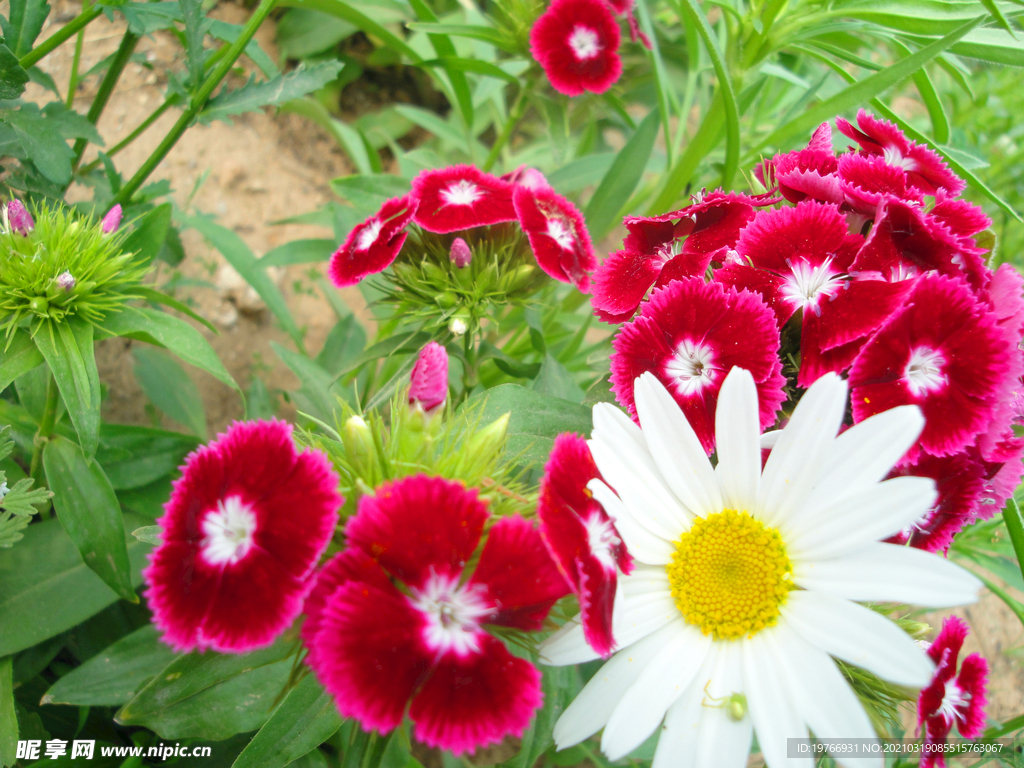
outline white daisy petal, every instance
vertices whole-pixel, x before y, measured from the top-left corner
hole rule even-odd
[[[636,379],[634,390],[635,401],[645,440],[669,487],[686,507],[695,514],[705,515],[722,510],[722,501],[717,478],[700,442],[679,406],[653,374],[647,373]]]
[[[808,590],[816,590],[852,600],[899,602],[939,608],[968,604],[976,601],[982,583],[966,570],[938,555],[910,547],[884,543],[874,543],[834,559],[802,563],[798,573],[793,574],[795,583]]]
[[[705,711],[700,723],[695,764],[704,768],[743,768],[747,764],[750,751],[753,728],[752,719],[747,712],[738,722],[730,716],[727,705],[729,697],[743,690],[742,654],[738,643],[723,643],[716,646],[717,657],[713,668],[702,691],[707,696],[702,701]],[[696,682],[701,684],[701,677]]]
[[[743,691],[747,698],[749,712],[765,762],[771,768],[813,768],[814,762],[812,758],[788,758],[787,738],[808,738],[807,729],[790,701],[772,655],[766,645],[762,632],[750,638],[739,641],[742,655]]]
[[[874,673],[884,679],[897,684],[920,688],[928,684],[934,667],[929,658],[911,638],[893,622],[874,611],[851,601],[825,594],[805,591],[794,591],[782,608],[782,616],[792,629],[806,641],[829,654]]]
[[[644,670],[615,707],[603,733],[601,744],[603,752],[613,761],[620,759],[638,747],[652,734],[662,721],[668,708],[677,701],[693,680],[705,659],[712,640],[681,620],[678,630]]]
[[[787,546],[794,557],[799,553],[799,558],[808,560],[830,558],[891,536],[925,515],[934,505],[938,495],[933,480],[928,477],[900,477],[868,486],[862,491],[830,505],[821,507],[817,514],[804,517],[794,525],[795,529],[787,539]]]
[[[760,446],[762,450],[772,450],[777,444],[779,438],[781,437],[783,430],[779,429],[780,430],[770,430],[763,433],[760,438]]]
[[[726,377],[719,394],[715,417],[716,429],[716,441],[719,459],[716,471],[722,489],[723,501],[726,507],[737,510],[750,509],[756,502],[761,473],[760,422],[756,384],[748,371],[735,366]]]
[[[685,692],[667,711],[663,728],[654,757],[652,768],[704,768],[696,762],[696,756],[700,726],[703,719],[709,711],[703,704],[705,698],[704,685],[709,676],[721,647],[720,645],[712,645],[703,665]]]
[[[849,495],[861,492],[884,478],[890,470],[916,440],[924,426],[924,418],[918,406],[900,406],[873,416],[854,426],[837,437],[826,456],[821,457],[823,473],[814,491],[808,498],[802,514],[811,515]]]
[[[575,745],[592,735],[605,726],[618,703],[660,650],[679,632],[684,623],[680,618],[626,649],[615,654],[591,679],[558,720],[554,729],[554,740],[559,750]]]
[[[614,492],[600,480],[594,479],[589,482],[587,487],[613,520],[618,531],[632,557],[640,562],[655,565],[664,565],[670,562],[675,547],[668,541],[654,534],[646,527],[639,523]]]
[[[829,373],[815,381],[801,399],[766,463],[759,491],[757,508],[760,518],[770,525],[781,526],[799,512],[821,475],[820,457],[826,454],[837,433],[845,411],[847,386],[839,376]]]
[[[805,641],[782,621],[773,631],[765,634],[768,644],[773,647],[773,652],[790,696],[803,720],[816,737],[823,739],[876,739],[876,734],[866,713],[852,689],[828,654]],[[866,759],[861,755],[851,762],[845,761],[843,752],[838,752],[833,757],[848,768],[882,768],[881,752],[877,759]]]
[[[551,635],[539,644],[540,661],[544,664],[550,666],[563,666],[591,661],[600,657],[585,640],[582,625],[578,619],[571,619]]]

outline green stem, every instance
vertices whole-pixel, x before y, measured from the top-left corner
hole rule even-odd
[[[169,108],[180,101],[180,94],[175,93],[170,96],[155,110],[130,134],[106,153],[108,157],[113,157],[133,142],[164,114]],[[101,161],[96,159],[82,167],[80,173],[87,174],[99,166]]]
[[[112,204],[127,204],[133,195],[166,156],[199,114],[216,88],[228,73],[264,21],[273,9],[277,0],[261,0],[260,4],[248,21],[236,41],[229,47],[228,52],[192,99],[189,109],[184,112],[156,149],[116,196]]]
[[[42,452],[49,438],[53,435],[56,422],[56,416],[59,403],[59,390],[54,376],[51,372],[48,379],[44,409],[33,443],[33,451],[30,464],[30,476],[35,480],[34,487],[38,488],[47,487],[42,466]]]
[[[140,38],[129,30],[125,32],[120,45],[106,72],[87,114],[88,121],[95,125],[104,110],[125,67],[129,61]],[[88,142],[86,138],[79,138],[74,145],[75,158],[73,162],[73,168],[77,169]]]
[[[78,16],[57,32],[20,59],[19,64],[26,70],[76,34],[100,15],[101,11],[99,7],[94,6],[82,11]]]
[[[73,109],[73,105],[74,95],[77,89],[79,81],[79,69],[85,31],[83,29],[79,31],[76,41],[75,48],[69,81],[66,105],[69,110]]]
[[[535,79],[529,78],[520,90],[511,112],[499,136],[492,147],[484,164],[481,169],[486,172],[492,168],[502,150],[509,140],[516,126],[525,113],[528,92],[532,91]]]
[[[1021,512],[1015,500],[1011,497],[1008,501],[1002,513],[1018,562],[1018,566],[1024,574],[1024,518],[1022,518]]]

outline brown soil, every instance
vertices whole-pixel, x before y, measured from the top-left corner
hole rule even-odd
[[[273,225],[269,222],[317,208],[332,198],[328,183],[331,178],[354,172],[334,143],[322,130],[296,116],[261,113],[235,117],[233,126],[221,123],[191,128],[150,179],[170,178],[178,206],[217,215],[219,223],[235,230],[258,257],[293,238],[331,238],[333,233],[309,226]],[[272,391],[297,388],[297,380],[271,350],[270,341],[294,347],[269,314],[234,284],[224,259],[193,230],[183,236],[187,257],[178,269],[186,277],[207,281],[221,288],[191,288],[179,294],[194,302],[196,310],[219,326],[219,335],[204,331],[228,370],[243,388],[258,374]],[[937,628],[943,616],[953,612],[966,619],[972,628],[964,653],[980,651],[991,663],[989,717],[1000,721],[1024,713],[1024,629],[999,598],[987,593],[975,606],[928,615],[927,619]],[[137,46],[156,67],[153,71],[131,63],[98,125],[109,147],[129,133],[161,100],[161,73],[169,67],[181,68],[181,50],[171,36],[158,32]],[[104,418],[119,423],[147,423],[146,400],[132,374],[131,341],[116,339],[101,343],[98,355],[101,377],[110,389],[103,407]],[[305,329],[307,351],[317,352],[336,318],[320,294],[311,295],[308,265],[284,269],[279,283],[299,326]],[[237,394],[199,370],[192,370],[205,404],[211,436],[243,413]],[[116,49],[124,30],[123,23],[102,18],[87,28],[81,68],[83,72]],[[116,159],[126,178],[142,163],[179,115],[170,112]],[[68,43],[41,63],[62,88],[66,87],[74,44]],[[382,105],[380,94],[343,93],[346,115]],[[42,37],[49,35],[80,10],[77,4],[58,1]],[[240,5],[220,4],[212,15],[237,24],[247,15]],[[363,299],[355,288],[340,291],[345,302],[363,319],[368,319]],[[257,36],[264,48],[276,59],[273,23],[267,23]],[[93,77],[78,91],[79,106],[88,103],[98,84]],[[53,98],[32,85],[28,96],[43,102]],[[209,173],[191,202],[188,197],[198,179]],[[171,272],[164,264],[158,281],[169,279]],[[406,92],[388,91],[398,100],[407,101]],[[87,200],[91,193],[82,189],[78,198]],[[291,415],[287,405],[282,406],[282,416]],[[323,274],[323,264],[313,271]],[[177,428],[165,419],[165,427]]]

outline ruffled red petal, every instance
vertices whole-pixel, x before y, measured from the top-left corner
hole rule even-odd
[[[537,263],[545,273],[557,280],[575,285],[581,291],[586,293],[590,284],[590,275],[598,266],[589,235],[582,215],[570,202],[550,189],[531,189],[520,186],[515,188],[513,199],[515,210],[523,230],[526,234]]]
[[[987,702],[986,694],[988,671],[988,664],[985,658],[976,653],[972,653],[963,660],[957,680],[961,689],[970,695],[967,705],[959,709],[958,730],[963,739],[975,739],[981,736],[985,726],[985,706]]]
[[[480,652],[466,656],[450,653],[443,656],[411,703],[409,715],[415,724],[415,738],[422,743],[457,753],[473,752],[478,747],[496,743],[508,735],[521,736],[543,702],[540,672],[527,660],[512,656],[500,641],[486,634],[482,636]]]
[[[490,531],[476,568],[469,583],[483,586],[487,600],[494,605],[494,612],[486,619],[488,623],[531,631],[538,631],[555,601],[569,593],[569,587],[548,552],[539,531],[530,523],[517,515],[499,520]]]
[[[620,44],[619,27],[608,5],[601,0],[555,0],[536,21],[530,32],[530,47],[532,55],[541,65],[555,90],[570,96],[578,96],[587,91],[598,94],[606,92],[622,74],[622,62],[617,52]]]
[[[413,588],[420,588],[434,575],[457,579],[476,548],[488,513],[476,490],[468,489],[460,483],[433,476],[416,475],[380,485],[374,494],[361,497],[358,513],[347,522],[346,533],[350,545],[358,547],[379,563],[384,570]]]
[[[455,165],[440,169],[423,171],[413,180],[411,197],[417,202],[413,221],[424,229],[437,233],[446,233],[515,220],[516,214],[512,204],[512,185],[471,165]]]
[[[665,262],[658,256],[652,256],[626,250],[611,252],[593,275],[591,303],[601,318],[607,322],[621,322],[631,317],[639,306],[647,292],[655,283]]]
[[[901,167],[888,164],[882,157],[849,153],[840,157],[838,174],[841,181],[842,192],[846,202],[853,210],[869,215],[873,217],[880,202],[888,197],[918,202],[922,199],[916,191],[908,191],[906,173]]]
[[[789,274],[792,262],[802,260],[817,268],[842,248],[848,234],[846,220],[835,205],[806,200],[793,207],[759,211],[740,234],[735,250],[754,266],[781,274]]]
[[[416,208],[416,202],[409,195],[386,201],[378,213],[352,229],[345,241],[331,257],[328,271],[331,281],[338,287],[354,285],[369,275],[379,273],[391,265],[401,250],[407,236],[404,229],[412,219]]]
[[[965,200],[954,199],[943,194],[939,194],[930,214],[937,218],[956,235],[969,237],[991,226],[991,219],[985,214],[981,208]]]
[[[785,383],[778,354],[780,343],[774,316],[758,295],[695,279],[675,281],[654,291],[636,319],[621,327],[614,340],[610,380],[617,399],[636,419],[633,385],[636,378],[646,371],[652,371],[676,399],[709,455],[714,448],[714,415],[718,392],[728,372],[736,365],[751,372],[758,389],[762,429],[774,423],[776,411],[785,399],[782,388]]]

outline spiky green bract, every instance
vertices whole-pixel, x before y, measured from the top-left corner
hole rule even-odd
[[[409,227],[409,235],[391,269],[377,278],[385,296],[383,301],[394,306],[396,316],[426,322],[425,330],[448,325],[456,317],[465,322],[471,334],[485,317],[497,317],[506,305],[524,303],[550,280],[537,265],[526,237],[515,221],[444,235],[431,233],[414,226]],[[451,246],[457,236],[464,240],[473,256],[468,266],[458,267],[451,259]]]
[[[36,511],[35,505],[44,503],[52,496],[51,492],[45,489],[30,490],[34,482],[32,478],[23,478],[5,493],[0,495],[0,548],[9,548],[24,536],[20,531],[27,527]],[[0,461],[6,459],[13,450],[14,442],[10,437],[12,427],[8,425],[0,429]],[[6,473],[0,469],[0,489],[6,489],[7,485]]]
[[[138,295],[135,291],[148,268],[146,264],[136,261],[133,254],[123,252],[124,234],[104,235],[99,223],[77,218],[70,209],[41,205],[31,210],[36,222],[34,230],[26,237],[9,230],[0,232],[0,325],[10,340],[15,328],[27,319],[33,337],[45,322],[63,322],[68,316],[76,316],[92,324],[98,323],[106,315]]]
[[[516,513],[529,518],[535,513],[536,497],[520,479],[521,472],[502,459],[508,423],[507,414],[490,423],[481,423],[482,410],[478,408],[463,409],[453,414],[449,406],[425,422],[407,405],[407,395],[404,390],[397,393],[391,404],[390,424],[376,411],[358,415],[347,407],[338,415],[336,436],[329,436],[320,432],[296,431],[295,438],[299,444],[323,450],[331,460],[341,479],[340,493],[347,499],[341,512],[342,523],[357,510],[359,499],[386,481],[423,473],[461,481],[468,487],[479,489],[480,497],[486,500],[493,520]]]

